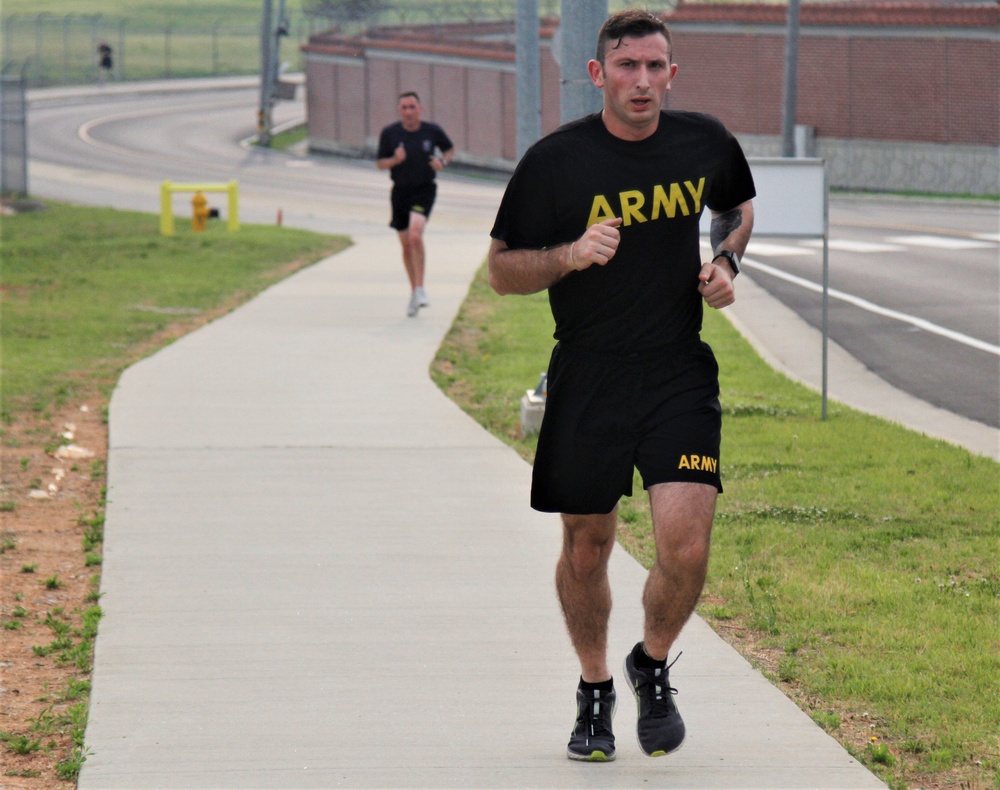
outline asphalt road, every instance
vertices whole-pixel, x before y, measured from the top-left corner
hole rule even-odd
[[[33,101],[29,113],[31,193],[39,196],[159,213],[159,185],[162,180],[211,182],[240,181],[240,220],[255,222],[275,222],[279,208],[285,225],[332,233],[386,233],[389,219],[388,176],[376,170],[372,162],[326,157],[297,156],[242,144],[255,132],[257,93],[256,89],[117,96],[103,94]],[[501,187],[498,182],[449,176],[449,185],[435,206],[435,225],[449,229],[489,229]],[[278,104],[274,121],[305,117],[302,102]],[[190,214],[190,195],[176,195],[174,209],[178,217]]]
[[[829,316],[830,336],[884,380],[932,404],[993,427],[1000,425],[1000,261],[998,257],[998,207],[971,202],[833,198],[831,202],[829,257],[831,294]],[[748,252],[752,277],[815,327],[821,327],[821,296],[800,281],[819,285],[822,274],[822,243],[755,237]]]
[[[33,195],[87,204],[159,212],[159,181],[239,181],[241,220],[274,223],[279,209],[287,226],[348,234],[387,233],[389,180],[369,162],[262,150],[240,144],[254,133],[257,90],[245,89],[137,94],[46,92],[33,93],[29,114],[30,182]],[[1000,427],[1000,278],[998,206],[983,203],[832,196],[830,207],[830,336],[886,381],[928,402],[993,427]],[[746,272],[816,327],[821,323],[821,300],[814,287],[820,282],[822,253],[816,241],[755,238],[748,251]],[[489,231],[504,179],[450,173],[444,176],[432,224],[439,229]],[[278,104],[275,122],[304,118],[302,101]],[[177,195],[174,203],[177,216],[188,215],[190,195]]]

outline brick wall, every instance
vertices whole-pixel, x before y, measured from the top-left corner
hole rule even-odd
[[[989,146],[1000,145],[1000,7],[887,4],[875,8],[855,5],[807,4],[802,7],[797,88],[797,123],[814,126],[818,137]],[[785,50],[785,8],[780,6],[682,4],[667,18],[675,35],[675,58],[681,70],[671,97],[672,107],[703,110],[719,116],[736,131],[754,134],[780,134]],[[730,58],[714,56],[730,52]]]
[[[1000,145],[1000,5],[945,5],[922,3],[822,4],[801,7],[796,123],[815,127],[818,141],[909,146],[967,147],[978,158]],[[370,151],[380,128],[396,118],[396,96],[403,90],[418,90],[427,109],[426,117],[445,126],[466,161],[509,165],[516,157],[515,72],[512,22],[471,25],[373,29],[364,37],[343,37],[333,30],[313,36],[305,47],[310,140],[317,149]],[[668,98],[670,108],[703,110],[719,117],[741,138],[781,135],[786,7],[768,4],[682,4],[665,17],[672,29],[679,72]],[[542,132],[558,127],[560,72],[551,55],[552,21],[542,21]]]

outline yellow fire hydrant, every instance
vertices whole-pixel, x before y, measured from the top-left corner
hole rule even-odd
[[[207,221],[210,212],[208,206],[208,202],[205,196],[201,192],[197,192],[192,199],[193,214],[192,217],[192,228],[194,232],[204,232],[207,227]]]

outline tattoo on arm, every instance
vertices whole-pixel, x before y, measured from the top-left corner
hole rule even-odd
[[[718,216],[712,219],[710,230],[710,241],[713,251],[718,251],[721,244],[737,229],[742,225],[742,211],[739,209],[733,209]]]

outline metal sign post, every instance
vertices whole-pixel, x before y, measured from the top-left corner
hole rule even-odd
[[[825,160],[817,158],[748,158],[758,195],[754,200],[754,234],[798,238],[821,238],[823,249],[822,281],[822,419],[826,420],[828,412],[828,310],[829,295],[828,208],[828,180]],[[701,218],[701,232],[706,235],[710,233],[711,214],[707,210]]]

